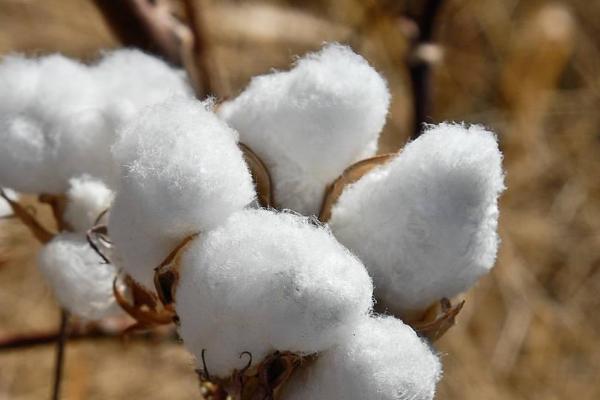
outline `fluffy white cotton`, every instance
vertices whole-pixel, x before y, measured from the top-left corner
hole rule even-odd
[[[362,263],[335,240],[328,230],[314,225],[306,218],[290,214],[248,209],[234,214],[223,225],[196,238],[182,255],[179,284],[176,290],[176,310],[181,320],[180,333],[185,345],[196,357],[200,365],[202,349],[206,349],[205,357],[210,374],[225,376],[245,364],[239,357],[244,350],[250,352],[256,362],[275,350],[309,354],[324,350],[335,343],[338,336],[346,332],[369,312],[372,302],[372,283]]]
[[[319,399],[370,400],[431,400],[434,396],[436,384],[441,374],[441,366],[439,360],[424,341],[407,325],[391,317],[373,317],[356,326],[351,335],[349,335],[335,347],[320,354],[316,362],[295,374],[285,387],[281,398],[287,400],[315,400]]]
[[[114,197],[114,193],[102,181],[86,176],[69,179],[69,188],[66,194],[67,201],[67,205],[65,209],[64,218],[71,228],[79,232],[85,232],[93,226],[95,221],[103,212],[109,208]]]
[[[189,95],[190,91],[180,71],[170,68],[161,61],[136,51],[124,50],[110,53],[96,66],[88,67],[59,55],[28,59],[20,56],[6,56],[0,63],[0,133],[0,184],[22,192],[60,194],[67,190],[69,178],[86,174],[100,178],[110,185],[114,183],[116,171],[109,148],[114,141],[117,127],[132,117],[143,106],[166,99],[173,94]]]
[[[83,318],[93,320],[120,313],[120,309],[116,303],[113,294],[113,282],[117,272],[114,266],[109,264],[103,264],[101,259],[89,245],[83,235],[68,233],[58,235],[43,248],[39,256],[39,269],[53,290],[60,304],[71,312]]]
[[[134,116],[137,111],[146,106],[158,103],[174,96],[193,96],[192,90],[186,79],[184,71],[170,67],[164,61],[136,49],[121,49],[104,53],[103,57],[92,69],[93,78],[101,84],[103,97],[102,101],[106,103],[105,107],[118,120],[127,120]]]
[[[114,146],[114,156],[121,166],[121,184],[112,207],[109,222],[109,231],[123,268],[136,280],[149,288],[153,288],[153,271],[175,246],[188,235],[213,228],[235,211],[241,209],[252,201],[255,195],[252,179],[236,142],[237,134],[208,109],[208,104],[185,98],[173,98],[168,101],[146,109],[123,130],[121,139]]]
[[[498,214],[497,198],[504,188],[500,153],[494,134],[479,126],[466,127],[458,124],[442,124],[435,126],[429,126],[424,134],[406,146],[398,156],[387,164],[374,170],[344,190],[333,210],[330,225],[338,240],[358,255],[368,268],[374,280],[376,297],[392,311],[400,313],[419,310],[444,297],[451,297],[467,289],[493,266],[498,246],[497,226]]]
[[[307,215],[318,214],[326,186],[334,180],[352,163],[375,153],[379,134],[385,122],[390,98],[386,82],[362,57],[354,53],[349,47],[333,44],[324,47],[320,52],[307,55],[298,61],[293,69],[288,72],[278,72],[253,78],[247,89],[237,98],[221,106],[220,115],[240,133],[240,141],[250,146],[266,164],[274,182],[275,200],[279,208],[289,208]]]

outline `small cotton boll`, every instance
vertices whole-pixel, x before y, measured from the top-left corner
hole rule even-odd
[[[105,53],[99,63],[92,68],[92,74],[102,87],[104,100],[112,113],[118,114],[117,119],[127,120],[143,107],[163,101],[172,96],[193,96],[192,88],[187,81],[183,71],[173,68],[160,59],[136,49],[121,49]]]
[[[95,221],[101,213],[109,208],[115,195],[102,181],[86,176],[76,178],[72,178],[69,182],[70,187],[66,194],[67,200],[67,204],[64,215],[65,221],[76,231],[81,232],[85,232],[92,227]]]
[[[413,330],[399,320],[391,317],[372,317],[357,325],[351,334],[336,346],[320,354],[315,363],[294,375],[284,388],[281,398],[285,400],[315,400],[319,399],[370,400],[430,400],[434,397],[436,385],[441,375],[441,365],[438,358],[423,340],[419,338]]]
[[[255,194],[251,177],[236,142],[237,134],[208,109],[207,104],[186,98],[172,98],[166,102],[144,109],[136,119],[126,126],[113,150],[116,160],[122,167],[120,188],[117,193],[109,219],[109,231],[122,267],[137,281],[148,288],[153,288],[153,271],[175,246],[188,235],[213,228],[234,212],[241,209],[254,200]]]
[[[68,233],[58,235],[43,248],[39,256],[39,269],[53,290],[60,304],[74,314],[86,319],[94,320],[114,315],[118,315],[121,311],[115,301],[113,294],[113,282],[117,272],[114,266],[109,264],[103,264],[102,260],[89,245],[84,236],[79,234]]]
[[[319,53],[310,54],[299,60],[290,72],[279,72],[254,78],[248,88],[237,98],[221,106],[220,115],[239,132],[241,141],[254,150],[267,166],[274,182],[274,194],[279,207],[292,209],[307,215],[318,214],[326,186],[333,181],[352,163],[375,153],[379,134],[385,122],[390,96],[385,80],[360,56],[347,47],[335,44],[325,46]]]
[[[337,238],[362,259],[374,279],[376,297],[389,309],[400,314],[422,310],[444,297],[450,298],[466,290],[493,266],[498,246],[497,228],[498,212],[497,200],[504,187],[500,153],[495,135],[479,126],[467,127],[446,123],[428,127],[425,133],[409,144],[395,159],[364,176],[356,183],[346,188],[333,208],[330,226]]]
[[[241,368],[244,363],[239,357],[242,352],[249,351],[256,362],[276,350],[306,354],[321,351],[333,345],[336,339],[370,311],[372,303],[372,283],[362,263],[335,240],[328,230],[313,225],[307,218],[285,213],[276,213],[262,209],[254,210],[249,209],[233,214],[224,224],[194,240],[181,256],[179,283],[175,291],[176,310],[180,320],[180,333],[185,345],[195,356],[200,364],[202,349],[206,349],[205,358],[210,373],[222,377],[230,374],[234,368]]]

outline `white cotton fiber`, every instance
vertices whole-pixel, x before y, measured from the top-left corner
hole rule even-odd
[[[278,72],[253,78],[247,89],[237,98],[221,106],[220,115],[239,132],[241,141],[250,147],[266,163],[274,182],[274,196],[278,207],[292,209],[307,215],[318,214],[326,186],[333,181],[352,163],[375,153],[379,134],[385,122],[390,99],[390,95],[385,81],[364,59],[345,46],[330,44],[317,53],[310,54],[299,60],[293,69],[287,72]]]
[[[103,212],[109,208],[114,197],[114,193],[101,181],[88,176],[82,176],[69,180],[69,188],[66,194],[67,204],[64,215],[64,219],[68,223],[70,227],[79,232],[85,232],[93,226],[95,221]]]
[[[92,69],[92,74],[94,78],[101,86],[103,101],[109,113],[114,113],[113,118],[126,121],[132,117],[143,107],[161,102],[173,96],[193,96],[192,90],[186,79],[185,74],[182,70],[176,69],[171,67],[163,61],[157,58],[136,49],[120,49],[104,53],[103,57]]]
[[[201,368],[201,352],[206,349],[205,358],[210,373],[219,376],[227,376],[235,368],[241,368],[245,362],[238,357],[243,351],[249,351],[256,363],[275,350],[288,351],[305,354],[321,351],[333,345],[337,338],[369,313],[372,303],[372,283],[363,265],[324,228],[313,225],[307,218],[285,213],[248,209],[234,214],[223,225],[196,238],[182,255],[179,284],[175,291],[176,310],[180,318],[180,333],[185,345],[196,357]]]
[[[434,398],[436,384],[441,375],[441,366],[438,358],[423,340],[419,338],[413,330],[399,320],[391,317],[372,317],[357,325],[351,334],[333,348],[323,352],[313,364],[308,364],[305,369],[298,371],[286,385],[281,397],[284,400],[319,400],[323,399],[366,400],[430,400]]]
[[[13,211],[11,207],[7,201],[2,198],[0,198],[0,218],[8,216],[13,214]],[[18,197],[19,197],[17,193],[10,189],[5,188],[1,188],[9,198],[13,200],[18,201]]]
[[[466,127],[462,125],[445,123],[435,126],[429,126],[424,134],[412,142],[394,159],[385,165],[376,169],[345,189],[332,211],[330,226],[338,240],[358,255],[368,268],[374,280],[376,297],[392,311],[400,313],[421,310],[444,297],[451,297],[467,289],[493,266],[498,246],[497,226],[498,216],[497,198],[504,188],[501,161],[502,157],[494,134],[479,126]]]
[[[122,50],[109,53],[96,66],[88,67],[59,55],[52,55],[34,59],[12,56],[3,57],[0,63],[0,136],[0,184],[23,192],[60,194],[67,190],[69,178],[87,174],[101,179],[112,187],[117,172],[111,157],[110,148],[115,139],[117,127],[134,116],[142,107],[165,99],[174,94],[191,95],[181,71],[169,67],[161,61],[135,50]]]
[[[113,294],[113,282],[117,272],[114,266],[109,264],[103,264],[102,260],[89,245],[83,235],[79,234],[68,233],[58,235],[50,242],[44,246],[39,256],[39,269],[53,290],[60,304],[74,314],[86,319],[93,320],[119,314],[121,310],[116,303]]]
[[[153,269],[188,235],[213,228],[235,211],[243,208],[254,199],[255,194],[251,177],[236,142],[237,134],[208,109],[208,104],[186,98],[174,98],[165,102],[145,109],[123,131],[120,139],[113,148],[116,160],[121,166],[121,184],[112,207],[109,222],[110,236],[116,246],[120,264],[135,280],[149,288],[153,288]]]

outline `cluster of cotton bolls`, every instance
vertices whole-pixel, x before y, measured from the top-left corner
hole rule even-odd
[[[61,232],[45,245],[40,255],[40,270],[54,290],[61,305],[75,314],[87,319],[95,319],[118,312],[111,287],[116,274],[116,267],[103,262],[87,243],[85,234],[93,225],[98,216],[111,206],[118,169],[112,156],[111,147],[118,134],[118,127],[131,119],[144,107],[175,95],[186,96],[192,95],[183,72],[137,50],[124,49],[104,53],[99,61],[89,66],[59,55],[31,58],[15,55],[5,56],[0,63],[0,134],[2,139],[0,149],[0,185],[23,193],[49,195],[62,203],[59,216]]]
[[[442,299],[452,297],[468,289],[494,265],[497,248],[498,197],[504,188],[500,154],[495,136],[482,127],[447,124],[428,126],[420,137],[344,187],[323,220],[317,221],[335,180],[353,163],[374,155],[391,99],[385,80],[360,56],[347,47],[333,44],[298,60],[292,70],[256,77],[238,97],[219,106],[192,98],[180,73],[138,52],[116,52],[90,68],[59,58],[37,61],[11,57],[0,66],[0,86],[14,90],[15,73],[42,76],[52,63],[67,64],[89,79],[81,93],[65,84],[65,106],[49,113],[38,94],[52,91],[39,82],[8,106],[0,102],[0,131],[9,138],[0,152],[0,184],[23,192],[65,194],[64,223],[71,232],[58,234],[43,250],[39,266],[56,290],[60,303],[87,318],[100,318],[113,312],[112,281],[120,270],[153,296],[169,299],[185,346],[195,355],[200,369],[221,383],[247,369],[242,355],[249,355],[252,363],[280,354],[292,354],[305,361],[279,392],[282,399],[432,399],[441,373],[441,364],[431,345],[406,324]],[[276,209],[262,208],[256,199],[256,177],[245,162],[240,143],[255,151],[270,173]],[[82,236],[109,207],[107,233],[112,245],[111,264],[103,264]],[[85,105],[96,80],[105,83],[98,108]],[[162,82],[146,96],[144,78]],[[176,278],[163,288],[161,275],[165,270]],[[146,75],[131,67],[134,61],[148,64]],[[396,316],[380,316],[374,311],[376,307]],[[73,133],[85,128],[85,138]],[[92,148],[95,157],[85,158]]]

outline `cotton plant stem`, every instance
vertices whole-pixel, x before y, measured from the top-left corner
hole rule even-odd
[[[69,312],[63,309],[61,312],[60,325],[59,332],[56,343],[56,354],[54,370],[53,390],[51,400],[60,400],[60,395],[61,385],[63,378],[65,352],[68,335],[69,319]]]
[[[413,39],[412,48],[409,58],[409,66],[412,88],[414,112],[412,138],[418,137],[422,130],[423,123],[430,117],[432,97],[431,88],[431,60],[426,56],[424,51],[427,46],[432,46],[435,21],[443,4],[443,0],[426,0],[424,10],[417,22],[418,30],[417,36]]]

